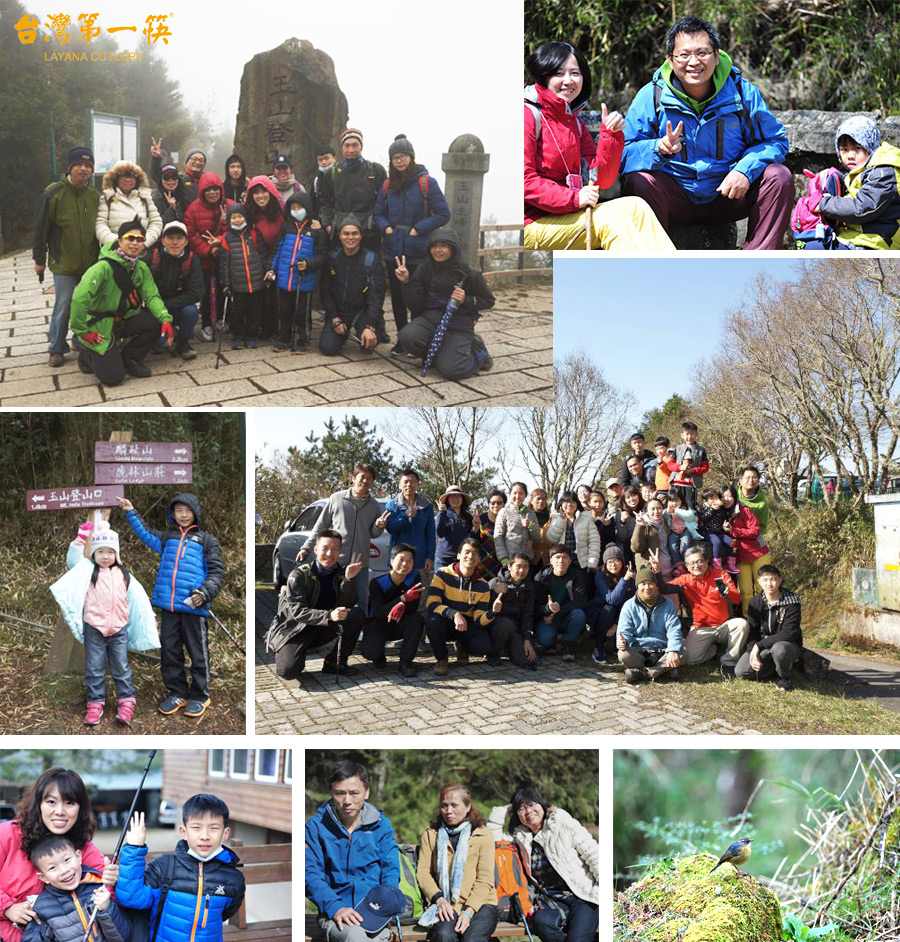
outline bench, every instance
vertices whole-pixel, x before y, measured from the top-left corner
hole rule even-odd
[[[316,914],[305,914],[305,942],[324,942],[325,937],[318,924]],[[492,934],[492,938],[509,937],[518,937],[527,938],[527,934],[523,926],[500,921]],[[401,926],[403,942],[422,942],[426,939],[427,931],[411,926]],[[391,942],[399,942],[399,937],[395,923],[392,929]]]
[[[247,886],[258,884],[283,883],[290,882],[292,878],[292,843],[244,846],[238,840],[227,845],[234,849],[241,861],[241,868]],[[223,928],[223,942],[269,942],[276,939],[290,939],[292,934],[292,921],[290,917],[270,921],[248,922],[246,912],[246,900],[238,911]],[[147,854],[148,861],[160,856],[160,852]]]

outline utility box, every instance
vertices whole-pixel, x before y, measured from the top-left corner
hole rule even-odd
[[[900,612],[900,494],[869,495],[864,500],[874,506],[874,519],[876,543],[875,575],[877,602],[883,609]]]

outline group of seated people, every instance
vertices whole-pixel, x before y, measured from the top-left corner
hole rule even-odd
[[[533,83],[525,88],[525,246],[537,249],[673,250],[672,228],[693,223],[716,224],[747,220],[746,250],[782,249],[790,221],[798,247],[808,249],[883,250],[900,248],[900,150],[882,139],[877,124],[866,115],[852,115],[834,128],[834,149],[842,172],[830,167],[816,176],[792,217],[795,190],[792,172],[783,164],[790,148],[787,132],[768,107],[759,88],[742,76],[720,44],[714,25],[690,15],[678,20],[667,33],[664,63],[635,95],[625,117],[601,104],[601,124],[596,141],[578,116],[587,107],[592,92],[589,66],[582,52],[568,42],[548,42],[531,53],[526,64]],[[623,197],[601,202],[599,192],[612,186],[623,173]]]
[[[193,333],[199,321],[201,340],[212,341],[216,324],[230,329],[232,350],[270,342],[275,353],[306,354],[310,349],[314,292],[318,291],[323,323],[318,349],[324,355],[337,355],[351,338],[366,353],[390,341],[382,312],[388,287],[397,331],[392,356],[424,360],[446,378],[461,379],[493,366],[484,341],[475,331],[482,312],[492,307],[495,299],[481,273],[461,260],[460,240],[450,227],[451,212],[438,183],[416,159],[413,144],[400,134],[389,148],[389,170],[362,157],[363,133],[350,127],[340,136],[340,158],[331,145],[318,145],[317,168],[307,187],[295,178],[290,155],[278,154],[269,172],[249,176],[239,153],[226,158],[223,177],[206,167],[207,155],[195,147],[187,152],[182,169],[165,160],[160,141],[152,138],[150,176],[135,162],[119,161],[102,177],[102,194],[90,187],[95,157],[86,146],[70,150],[67,175],[44,190],[35,213],[33,257],[37,274],[42,280],[48,256],[56,294],[50,327],[50,367],[64,366],[69,325],[79,368],[109,386],[123,382],[126,373],[140,377],[151,375],[144,358],[152,351],[194,360]]]
[[[315,560],[301,562],[288,578],[269,637],[280,677],[299,678],[309,651],[335,642],[323,665],[324,672],[352,673],[358,669],[348,662],[361,636],[360,654],[377,665],[386,665],[387,642],[398,641],[400,676],[415,677],[413,662],[427,639],[434,653],[436,677],[449,673],[449,641],[454,641],[457,666],[479,655],[498,666],[505,657],[515,666],[535,670],[551,654],[573,663],[585,631],[594,639],[592,661],[603,666],[612,657],[625,666],[626,683],[675,677],[680,663],[697,664],[719,656],[723,674],[751,680],[775,679],[779,689],[791,689],[790,671],[802,654],[799,596],[783,588],[764,537],[769,511],[756,467],[744,467],[736,482],[717,489],[703,485],[710,464],[693,422],[685,421],[679,446],[660,436],[647,451],[642,433],[635,433],[617,479],[560,493],[553,513],[545,490],[514,482],[508,492],[492,489],[481,511],[460,486],[450,486],[438,497],[437,510],[419,490],[418,474],[410,467],[400,472],[400,492],[381,510],[375,500],[363,521],[356,503],[367,495],[352,489],[331,496],[335,511],[322,514],[307,543]],[[369,541],[386,530],[390,533],[390,570],[370,579],[361,562]],[[375,479],[371,466],[357,465],[357,478]]]
[[[599,928],[599,846],[589,831],[565,811],[549,803],[533,785],[517,789],[509,804],[494,807],[487,821],[473,802],[470,789],[458,781],[441,786],[434,816],[420,836],[414,879],[401,886],[400,851],[391,822],[383,811],[369,802],[370,782],[367,767],[348,759],[338,762],[329,773],[330,797],[305,824],[305,894],[318,908],[317,922],[326,942],[388,942],[396,920],[407,912],[421,915],[401,920],[426,930],[428,942],[488,942],[497,927],[499,894],[495,871],[495,842],[512,842],[528,885],[519,887],[528,900],[517,920],[526,917],[535,936],[543,942],[591,942]]]

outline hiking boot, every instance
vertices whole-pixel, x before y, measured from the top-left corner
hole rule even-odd
[[[259,340],[255,338],[252,338],[247,341],[247,345],[250,349],[254,349],[258,348],[259,344]]]
[[[722,677],[728,680],[735,680],[735,665],[733,664],[720,663],[720,672]]]
[[[575,647],[572,643],[564,642],[560,645],[563,662],[567,662],[572,663],[576,661]]]
[[[272,346],[272,350],[277,353],[285,352],[286,348],[286,345],[283,341],[279,340]]]
[[[656,664],[648,668],[647,672],[651,681],[655,681],[669,672],[662,660]]]
[[[295,355],[304,355],[308,354],[310,350],[310,346],[307,341],[303,341],[303,342],[296,344],[295,348],[291,351]]]
[[[242,342],[240,338],[234,337],[231,342],[231,350],[240,350],[242,346]]]
[[[184,711],[185,715],[196,719],[200,718],[205,713],[211,702],[209,699],[203,700],[204,701],[191,699],[187,704]]]
[[[131,726],[131,722],[133,717],[136,705],[136,701],[135,697],[123,697],[118,700],[118,707],[115,719],[124,725]]]
[[[493,359],[489,354],[483,339],[480,335],[474,333],[472,343],[472,349],[475,359],[475,364],[478,371],[483,372],[487,372],[493,367],[494,363]]]
[[[417,672],[411,661],[400,661],[399,668],[399,673],[401,677],[408,678],[412,678],[417,676]]]
[[[61,353],[49,353],[48,366],[52,368],[58,368],[65,365],[65,356]]]
[[[213,331],[211,327],[203,327],[199,332],[200,339],[204,341],[209,342],[213,340],[214,336]]]
[[[399,341],[392,347],[390,351],[390,355],[394,356],[401,357],[405,355],[405,350],[402,345]]]
[[[435,664],[433,672],[435,676],[446,676],[448,672],[448,660],[437,660]]]
[[[138,378],[146,378],[151,376],[151,369],[142,361],[137,359],[132,358],[124,360],[124,369],[131,375]]]
[[[596,665],[604,665],[608,663],[605,653],[601,650],[595,649],[592,653],[591,658],[592,662]]]
[[[83,349],[78,352],[77,363],[78,369],[83,373],[89,375],[93,375],[93,370],[87,358],[85,351]]]
[[[105,706],[105,702],[88,702],[86,714],[84,720],[84,725],[95,726],[99,724],[101,720]]]
[[[344,662],[341,662],[340,667],[340,676],[358,674],[359,669]],[[335,662],[325,660],[321,669],[321,672],[325,674],[336,674],[338,673]]]
[[[625,670],[625,683],[631,685],[635,685],[639,683],[648,681],[650,679],[647,670],[644,668],[630,668]]]
[[[185,707],[187,703],[187,700],[176,695],[171,695],[158,705],[158,711],[165,715],[170,715]]]
[[[498,667],[501,665],[501,656],[498,654],[487,654],[486,661],[489,666]]]
[[[196,359],[197,355],[186,338],[178,337],[173,346],[174,353],[186,361],[191,361]]]
[[[793,685],[788,677],[778,677],[776,681],[776,689],[787,692],[793,690]]]

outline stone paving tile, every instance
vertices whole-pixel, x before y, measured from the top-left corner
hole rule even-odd
[[[115,391],[99,390],[98,383],[78,372],[74,355],[68,355],[66,365],[52,374],[46,364],[46,326],[53,303],[53,292],[45,294],[35,277],[28,251],[0,260],[0,406],[16,408],[142,404],[159,407],[272,406],[336,405],[345,402],[358,406],[448,405],[546,405],[552,401],[552,286],[498,284],[494,290],[498,303],[478,324],[494,360],[494,370],[460,384],[444,380],[433,369],[420,381],[417,362],[362,352],[356,345],[349,342],[340,356],[324,357],[314,349],[322,326],[319,316],[314,317],[313,350],[303,357],[274,353],[268,343],[256,349],[230,350],[230,337],[225,337],[219,371],[214,370],[216,344],[195,341],[198,359],[190,363],[167,357],[148,357],[153,376],[139,380],[129,378]]]
[[[674,713],[661,709],[658,701],[643,702],[640,689],[625,686],[623,672],[612,665],[599,672],[584,655],[574,666],[550,657],[533,673],[506,664],[494,668],[477,658],[465,667],[456,667],[452,660],[447,678],[433,676],[433,657],[417,658],[418,677],[404,680],[397,675],[396,653],[388,653],[388,668],[376,668],[356,655],[350,661],[360,671],[347,678],[321,674],[322,652],[311,655],[301,680],[285,681],[276,677],[273,656],[264,652],[262,638],[274,612],[275,592],[256,590],[256,734],[333,734],[340,731],[350,734],[508,734],[511,730],[527,734],[547,735],[604,733],[609,734],[705,732],[719,735],[751,732],[722,719],[705,720],[685,709]]]

